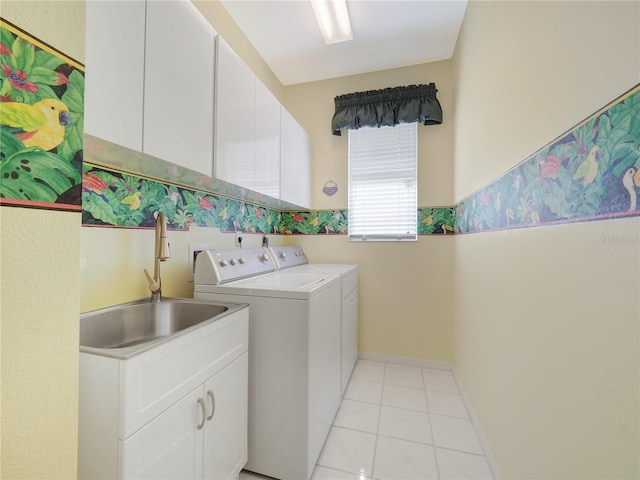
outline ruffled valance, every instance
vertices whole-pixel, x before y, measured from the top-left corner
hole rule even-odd
[[[426,125],[442,124],[442,110],[439,102],[436,97],[437,88],[433,82],[427,85],[414,85],[346,94],[335,97],[335,112],[332,119],[332,135],[341,135],[341,129],[356,129],[366,126],[375,127],[396,125],[400,123],[420,122]]]

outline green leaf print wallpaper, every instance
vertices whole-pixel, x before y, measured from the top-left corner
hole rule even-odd
[[[592,116],[528,158],[513,169],[458,204],[455,208],[456,233],[467,233],[489,230],[527,227],[640,215],[638,196],[640,189],[640,87],[636,86],[600,112]]]
[[[0,203],[5,205],[82,210],[83,225],[137,228],[154,227],[157,212],[164,212],[172,229],[186,229],[192,224],[219,228],[223,231],[237,231],[287,235],[346,234],[348,230],[348,210],[283,211],[230,198],[218,192],[190,190],[175,184],[143,178],[115,170],[108,170],[83,161],[84,67],[0,18]],[[640,84],[533,154],[500,177],[453,206],[421,207],[416,211],[419,235],[463,234],[502,229],[521,228],[640,215]]]
[[[0,20],[0,203],[4,204],[75,210],[81,210],[81,169],[83,157],[84,75],[83,66],[4,20]]]

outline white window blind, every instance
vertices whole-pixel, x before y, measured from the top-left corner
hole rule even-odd
[[[406,123],[390,127],[364,127],[348,131],[349,141],[348,235],[350,240],[400,241],[417,239],[417,123]]]

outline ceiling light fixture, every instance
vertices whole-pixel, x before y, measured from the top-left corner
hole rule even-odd
[[[310,0],[321,31],[326,44],[336,43],[351,40],[353,38],[346,0]]]

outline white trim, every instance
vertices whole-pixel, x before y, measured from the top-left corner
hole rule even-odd
[[[406,357],[394,355],[359,351],[358,359],[391,363],[400,364],[432,369],[449,371],[454,372],[455,370],[454,365],[450,362],[429,360],[410,357]]]
[[[476,432],[483,451],[493,475],[494,480],[502,480],[502,475],[493,455],[486,437],[480,423],[471,406],[471,402],[452,362],[430,360],[386,354],[359,351],[358,359],[364,360],[413,366],[437,370],[442,370],[451,372],[454,376],[459,391],[467,410],[471,422]]]
[[[495,480],[502,480],[502,475],[493,455],[486,437],[480,423],[471,406],[470,400],[457,373],[455,366],[452,371],[462,398],[465,404],[471,421],[473,425],[486,458]]]

